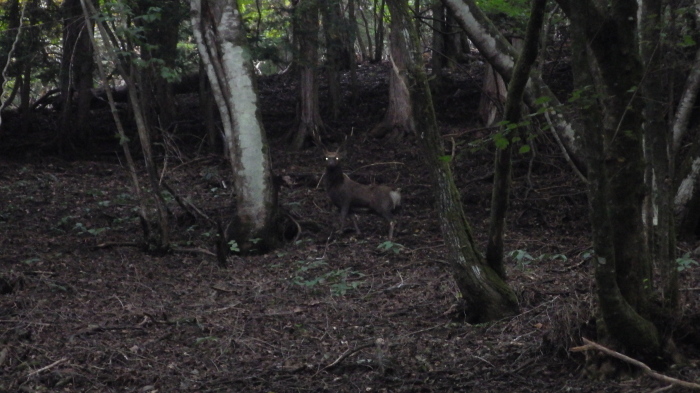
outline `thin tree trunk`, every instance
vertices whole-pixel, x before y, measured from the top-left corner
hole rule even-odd
[[[360,39],[360,35],[358,31],[358,25],[356,19],[355,0],[348,0],[348,16],[347,23],[349,31],[349,42],[348,46],[350,57],[350,79],[351,84],[350,88],[351,92],[351,103],[356,103],[359,98],[357,76],[357,58],[355,48],[355,41]],[[359,47],[362,48],[362,44],[359,40],[358,42]],[[362,54],[363,49],[361,51]]]
[[[455,280],[468,307],[467,314],[470,322],[482,322],[496,320],[518,313],[518,304],[514,293],[486,263],[476,249],[470,226],[463,211],[459,192],[455,185],[449,162],[440,159],[444,151],[438,129],[429,86],[423,65],[418,35],[413,24],[409,22],[406,3],[401,0],[388,0],[392,18],[403,22],[402,26],[396,25],[400,36],[407,38],[407,42],[402,41],[406,51],[407,89],[409,85],[413,110],[416,115],[417,129],[421,130],[418,141],[423,151],[423,156],[429,169],[434,186],[436,205]]]
[[[364,25],[365,34],[367,39],[367,57],[364,57],[363,60],[371,60],[371,56],[373,56],[373,43],[372,38],[370,32],[369,24],[366,16],[364,8],[360,8],[360,14],[362,18]]]
[[[664,103],[668,102],[663,86],[665,73],[668,66],[664,61],[663,55],[667,49],[661,36],[662,16],[662,0],[645,0],[642,5],[640,18],[641,54],[645,62],[646,75],[641,86],[641,93],[645,96],[644,117],[645,142],[648,160],[651,164],[651,176],[647,178],[647,187],[651,192],[649,198],[651,211],[646,216],[652,218],[646,222],[650,251],[661,277],[662,307],[670,314],[677,312],[679,304],[678,272],[675,263],[675,227],[672,207],[674,167],[671,142],[668,131],[668,124],[665,120],[666,107]]]
[[[157,234],[153,229],[146,205],[146,197],[142,191],[133,159],[131,155],[126,136],[116,108],[114,99],[101,62],[102,57],[99,53],[99,46],[95,45],[95,38],[91,29],[86,31],[93,46],[95,55],[100,58],[97,64],[102,83],[106,93],[120,137],[120,143],[123,148],[132,181],[139,203],[139,215],[142,226],[146,248],[152,250],[163,251],[169,248],[169,242],[167,220],[159,187],[154,188],[152,192],[159,216]],[[97,25],[104,39],[104,44],[107,49],[106,55],[124,72],[124,67],[117,58],[115,49],[111,40],[113,38],[99,21]],[[96,14],[93,4],[88,0],[81,0],[82,7],[86,23],[92,20],[91,16]],[[144,151],[144,157],[147,162],[147,168],[153,166],[148,164],[148,160],[151,159],[150,144]],[[148,172],[153,186],[153,179],[150,175],[155,173],[155,169]],[[143,130],[139,127],[139,135]],[[137,125],[142,123],[137,120]],[[133,84],[129,87],[133,89]]]
[[[116,65],[119,72],[126,84],[130,103],[136,123],[147,175],[149,182],[152,201],[156,205],[157,219],[157,225],[154,232],[146,233],[146,245],[151,251],[166,252],[170,247],[169,227],[165,202],[162,195],[155,163],[153,158],[150,134],[143,112],[143,108],[139,101],[137,87],[133,79],[127,71],[129,64],[124,64],[123,59],[117,58],[117,48],[121,49],[114,34],[99,18],[96,23],[108,54]],[[86,19],[89,20],[97,14],[93,4],[88,0],[81,0]],[[95,42],[93,37],[93,48]]]
[[[62,6],[65,19],[63,27],[63,52],[59,79],[63,105],[60,123],[61,125],[60,148],[64,153],[69,149],[84,153],[89,148],[90,132],[88,120],[93,94],[91,90],[93,86],[94,59],[87,29],[93,29],[92,23],[86,23],[79,0],[65,0]],[[74,102],[74,95],[77,96],[77,107]]]
[[[521,140],[517,125],[521,120],[521,113],[522,99],[531,68],[538,56],[539,35],[541,31],[545,7],[547,0],[533,0],[523,49],[513,71],[508,90],[504,119],[507,123],[501,130],[502,138],[506,138],[507,146],[497,148],[496,152],[494,180],[492,195],[488,243],[486,250],[486,260],[488,264],[503,280],[507,279],[503,261],[504,253],[504,243],[505,221],[511,185],[511,156],[516,138]]]
[[[375,51],[373,61],[375,63],[381,63],[384,46],[384,30],[385,0],[374,0],[374,4],[375,10],[374,14],[376,22],[375,25]],[[380,5],[377,10],[377,5],[378,1]]]
[[[22,120],[21,123],[22,133],[26,135],[30,131],[32,123],[32,117],[30,112],[31,82],[32,63],[28,61],[23,65],[22,76],[20,81],[21,85],[20,93],[20,103],[18,109]]]
[[[445,14],[445,7],[440,0],[433,0],[432,9],[432,13],[433,17],[432,24],[433,35],[432,40],[432,52],[431,63],[430,61],[433,81],[432,79],[431,85],[434,92],[438,93],[442,90],[444,82],[443,69],[445,65],[445,45],[444,32],[446,31]]]
[[[208,81],[204,65],[200,60],[199,91],[199,101],[207,137],[207,147],[210,153],[217,155],[224,153],[223,150],[223,146],[221,137],[216,126],[215,105],[215,101]]]

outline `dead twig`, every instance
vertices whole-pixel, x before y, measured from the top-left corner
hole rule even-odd
[[[176,201],[181,207],[184,210],[192,217],[195,218],[198,216],[203,218],[210,223],[216,223],[214,221],[187,199],[182,197],[177,193],[174,190],[168,183],[163,181],[162,184],[167,191],[173,196]]]
[[[700,390],[700,384],[685,381],[681,380],[661,374],[653,370],[644,363],[638,360],[634,359],[596,343],[585,338],[582,339],[585,345],[576,347],[569,349],[573,352],[580,352],[595,349],[600,351],[608,355],[633,365],[641,369],[647,375],[655,379],[675,385],[695,390]]]
[[[293,242],[297,242],[302,232],[302,228],[298,221],[294,218],[291,214],[287,213],[288,218],[296,225],[297,229],[297,233],[293,240]]]
[[[69,358],[64,357],[48,365],[34,371],[30,372],[27,376],[27,378],[29,378],[42,372],[52,368],[62,363],[66,362]]]
[[[366,348],[373,347],[377,344],[372,342],[360,346],[355,348],[348,349],[339,357],[335,361],[324,367],[324,370],[328,370],[333,368],[337,366],[338,364],[351,355],[362,350]]]
[[[200,248],[189,248],[175,247],[171,247],[172,251],[178,253],[183,253],[202,254],[216,257],[217,255],[213,252],[206,249]]]
[[[144,244],[143,243],[135,242],[106,242],[94,246],[95,249],[109,248],[114,247],[140,247]]]

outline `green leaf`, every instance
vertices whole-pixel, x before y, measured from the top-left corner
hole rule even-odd
[[[504,149],[508,147],[509,143],[508,139],[503,136],[502,134],[498,133],[493,136],[495,146],[500,149]]]
[[[547,96],[543,96],[538,98],[537,98],[535,102],[536,105],[539,105],[550,102],[552,99],[551,97]]]
[[[679,46],[684,47],[688,47],[695,46],[696,44],[695,40],[689,35],[684,35],[680,44],[679,42]]]
[[[522,145],[519,149],[519,153],[522,154],[523,154],[527,153],[531,151],[531,149],[530,145]]]
[[[453,156],[449,155],[438,156],[438,160],[444,162],[450,162],[452,161],[452,157]]]

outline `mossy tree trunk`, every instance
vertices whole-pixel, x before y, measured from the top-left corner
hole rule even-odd
[[[456,187],[449,162],[443,159],[444,152],[437,124],[428,81],[423,65],[418,35],[414,25],[408,17],[407,4],[401,0],[387,0],[393,18],[400,20],[404,23],[395,26],[398,35],[405,38],[402,42],[406,47],[406,88],[409,92],[416,124],[416,132],[426,164],[429,168],[434,186],[436,205],[454,277],[462,295],[467,304],[467,317],[470,322],[482,322],[491,321],[514,315],[518,312],[518,304],[515,294],[494,270],[490,268],[477,250],[470,226],[463,210],[458,189]]]
[[[590,209],[595,255],[595,272],[601,313],[606,331],[612,338],[631,351],[649,356],[661,355],[661,340],[659,332],[650,319],[651,265],[642,218],[642,207],[645,194],[643,140],[643,103],[637,91],[642,79],[642,64],[637,47],[636,32],[637,4],[635,0],[616,1],[610,9],[601,9],[590,0],[563,2],[572,24],[575,84],[581,95],[578,102],[586,120],[583,129],[588,169]]]

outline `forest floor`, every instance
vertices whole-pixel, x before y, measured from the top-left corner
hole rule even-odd
[[[279,138],[294,125],[295,85],[287,76],[265,77],[260,84],[263,117],[271,141],[274,170],[283,180],[279,203],[303,230],[267,256],[230,256],[227,269],[219,267],[213,255],[216,228],[190,216],[169,198],[171,234],[178,251],[156,256],[130,245],[141,240],[142,232],[134,212],[136,201],[116,142],[109,110],[93,112],[94,132],[104,139],[88,158],[68,161],[40,150],[51,138],[58,113],[40,113],[27,133],[7,127],[0,141],[0,392],[632,392],[653,391],[668,385],[644,376],[626,373],[601,380],[588,378],[584,356],[594,354],[569,351],[585,337],[595,339],[595,298],[585,189],[546,134],[537,138],[533,155],[517,156],[506,240],[509,282],[519,297],[521,314],[497,322],[470,326],[459,317],[460,295],[451,276],[427,174],[414,140],[387,143],[367,137],[367,131],[382,119],[387,89],[386,66],[360,67],[359,101],[347,105],[337,121],[328,121],[328,134],[353,134],[347,146],[346,172],[357,181],[393,183],[402,188],[404,202],[394,242],[386,243],[387,225],[375,216],[359,216],[361,236],[351,231],[329,238],[339,218],[319,183],[323,170],[322,152],[317,147],[292,153]],[[450,74],[448,88],[434,100],[464,206],[480,248],[486,245],[494,149],[488,141],[491,130],[480,128],[476,113],[481,83],[477,71]],[[180,123],[174,135],[158,147],[164,181],[211,217],[227,217],[233,200],[227,161],[201,151],[202,129],[196,96],[179,96]],[[685,321],[698,316],[700,268],[681,273]],[[690,359],[689,365],[664,371],[669,375],[691,381],[700,377],[693,360],[699,357],[696,340],[678,338],[679,349]]]

